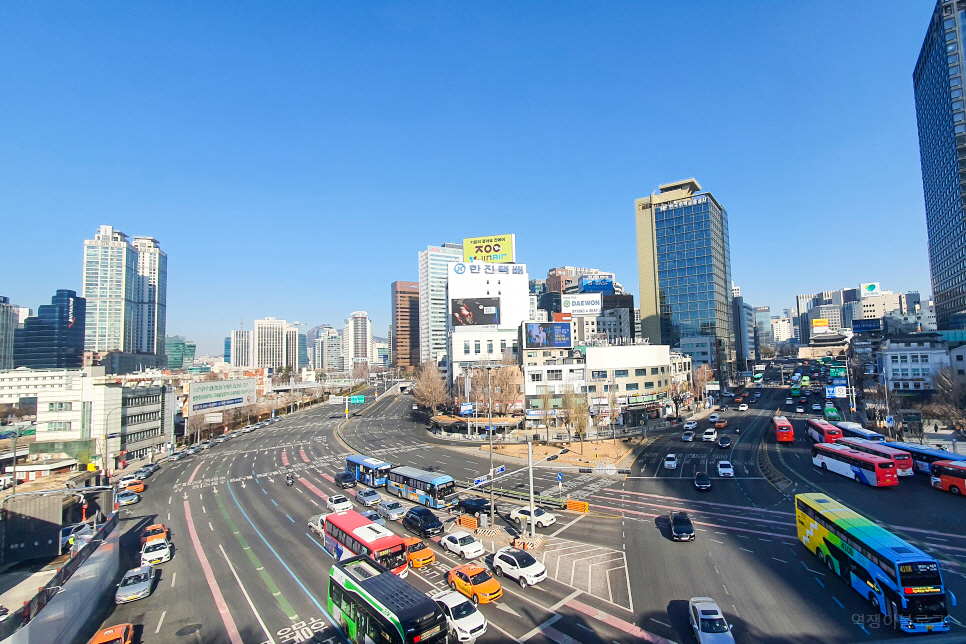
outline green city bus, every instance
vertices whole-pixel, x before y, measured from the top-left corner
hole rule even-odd
[[[801,394],[801,390],[799,386],[794,384],[791,388],[791,395],[794,399],[795,398],[799,397]]]
[[[948,631],[950,627],[944,584],[938,561],[923,551],[828,496],[819,492],[795,495],[797,532],[800,541],[823,561],[832,573],[861,594],[871,605],[873,611],[884,615],[894,628],[909,633]],[[835,587],[822,583],[822,592],[833,595]],[[952,606],[956,605],[955,596],[951,596]]]
[[[358,644],[369,642],[396,644],[445,644],[448,635],[446,618],[436,602],[390,571],[366,556],[362,555],[337,562],[330,568],[327,606],[329,612],[343,631],[349,641]]]
[[[838,411],[835,407],[826,407],[823,412],[825,420],[829,422],[837,422],[842,420],[842,419]]]
[[[810,382],[810,377],[808,376],[803,375],[800,381],[800,385],[803,387],[809,387],[811,383]]]

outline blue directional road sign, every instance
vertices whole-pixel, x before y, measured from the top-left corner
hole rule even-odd
[[[891,428],[895,425],[895,421],[893,416],[890,415],[886,417],[886,423],[887,427]]]
[[[827,386],[825,387],[826,393],[826,398],[834,398],[835,396],[835,387],[833,386]]]
[[[558,472],[557,474],[557,478],[558,482],[562,482],[563,478],[563,477],[562,473]]]
[[[495,469],[495,474],[499,474],[504,473],[506,469],[505,465],[502,465]]]
[[[482,476],[474,479],[474,486],[478,486],[484,483],[488,480],[488,476]]]

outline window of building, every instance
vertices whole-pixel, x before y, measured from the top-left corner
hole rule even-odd
[[[588,393],[596,393],[597,389],[596,390],[596,385],[587,385],[586,389]]]
[[[470,355],[470,343],[467,339],[467,341],[464,341],[464,355]]]
[[[897,379],[900,377],[900,373],[898,369],[893,369],[892,372],[892,377],[893,379]]]
[[[530,358],[536,358],[537,356],[537,352],[533,351],[528,351],[527,353],[527,357]]]
[[[923,363],[927,363],[929,362],[929,358],[928,354],[922,354],[920,357],[920,361]]]
[[[959,354],[961,355],[956,355],[956,361],[958,361],[962,362],[963,360],[963,355]]]
[[[962,376],[966,376],[966,370],[962,369],[958,369],[957,372],[958,375]]]
[[[71,425],[69,421],[53,421],[47,423],[47,431],[69,431]]]
[[[891,362],[894,363],[894,364],[899,362],[899,360],[898,355],[892,355],[891,358]]]
[[[506,340],[501,340],[500,344],[500,348],[501,354],[505,352],[507,348],[507,345]]]
[[[919,361],[919,355],[917,354],[911,354],[910,357],[910,362],[913,363],[918,363]]]
[[[488,340],[487,343],[487,351],[488,355],[493,353],[494,344],[492,340]]]
[[[530,375],[530,381],[533,382],[542,382],[543,380],[543,374],[539,372],[532,372],[528,375]]]
[[[654,389],[655,386],[653,381],[646,381],[645,384],[645,389]]]
[[[635,377],[639,377],[648,375],[647,374],[647,372],[646,368],[643,368],[639,369],[635,369]]]
[[[620,370],[615,370],[614,375],[615,378],[624,378],[628,377],[628,370],[624,369]]]
[[[547,381],[563,381],[563,372],[559,368],[554,370],[547,370]]]
[[[481,341],[479,340],[475,340],[474,343],[474,350],[475,354],[479,355],[481,352]]]
[[[550,351],[543,351],[542,354],[543,357],[550,357],[552,356],[552,352]]]
[[[48,412],[63,411],[70,411],[72,408],[72,403],[68,402],[58,402],[54,403],[48,403]]]
[[[607,371],[592,371],[592,380],[607,380]]]
[[[629,391],[638,391],[639,389],[639,383],[633,382],[632,383],[628,383],[626,386],[626,390]]]
[[[570,369],[570,380],[582,380],[584,377],[584,369]]]
[[[908,356],[905,354],[903,354],[899,356],[899,359],[900,363],[907,363],[908,359]]]

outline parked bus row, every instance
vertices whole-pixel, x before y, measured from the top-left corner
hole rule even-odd
[[[457,502],[455,481],[450,475],[430,472],[407,466],[394,466],[390,463],[361,455],[353,455],[346,458],[346,472],[352,475],[355,480],[374,488],[385,487],[389,493],[427,507],[439,509],[453,505]]]

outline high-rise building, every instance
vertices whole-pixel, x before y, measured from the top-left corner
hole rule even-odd
[[[732,298],[733,319],[735,336],[734,340],[735,354],[739,371],[751,371],[753,362],[756,358],[756,350],[755,333],[756,319],[754,307],[746,303],[741,295],[739,287],[733,287],[733,293],[740,293]]]
[[[419,277],[419,362],[423,363],[430,360],[438,361],[447,353],[447,327],[449,319],[449,304],[447,300],[447,264],[463,261],[462,244],[445,243],[441,246],[430,246],[418,254]]]
[[[299,368],[298,353],[298,328],[289,324],[284,320],[278,320],[273,317],[267,317],[254,322],[253,340],[252,344],[254,367],[259,368],[269,367],[279,369],[289,365],[294,369]]]
[[[337,330],[329,326],[324,326],[317,331],[315,340],[314,363],[314,368],[329,371],[337,371],[342,369],[342,349],[341,338]]]
[[[70,290],[58,290],[51,300],[51,305],[40,305],[37,317],[27,317],[22,328],[16,328],[13,351],[13,366],[40,369],[83,368],[84,356],[86,305],[84,298],[78,298],[75,292]]]
[[[394,281],[391,285],[391,303],[390,364],[394,367],[409,371],[418,366],[419,352],[419,282]]]
[[[782,343],[794,339],[794,331],[792,321],[792,319],[788,317],[781,317],[783,318],[773,319],[771,324],[772,336],[775,343]]]
[[[966,63],[966,49],[963,44],[966,31],[966,14],[950,0],[937,0],[913,74],[914,93],[916,106],[931,276],[937,323],[940,330],[966,328],[966,261],[966,217],[964,213],[966,186],[966,109],[964,105],[963,67]]]
[[[230,364],[231,348],[231,336],[227,336],[224,338],[223,349],[223,361]]]
[[[13,355],[14,335],[19,323],[19,307],[10,304],[8,297],[0,296],[0,371],[13,369]]]
[[[703,192],[695,179],[660,185],[659,192],[635,201],[642,334],[654,344],[680,345],[681,337],[707,336],[715,338],[715,349],[711,365],[725,382],[733,370],[734,352],[729,229],[727,212],[709,192]]]
[[[755,326],[758,330],[759,343],[764,346],[768,346],[772,344],[773,340],[771,328],[772,321],[771,316],[770,307],[766,306],[762,307],[754,307]]]
[[[196,344],[188,341],[182,336],[172,336],[166,338],[165,347],[166,364],[169,369],[186,369],[193,365],[196,349]]]
[[[162,354],[164,350],[166,327],[166,298],[167,256],[160,248],[158,241],[151,237],[135,236],[132,244],[137,253],[137,297],[135,343],[134,351],[140,353]]]
[[[370,321],[366,311],[355,311],[345,321],[342,337],[342,350],[343,368],[350,371],[355,364],[362,363],[368,364],[375,362],[375,356]]]
[[[284,366],[288,366],[295,370],[300,369],[299,348],[299,331],[298,327],[290,325],[285,329],[285,355]]]
[[[228,361],[231,367],[250,367],[254,366],[253,355],[253,331],[247,330],[240,329],[232,331],[229,340],[230,344]]]
[[[87,314],[85,336],[85,350],[95,352],[107,352],[117,350],[124,352],[133,352],[137,351],[136,336],[139,298],[138,263],[138,253],[125,234],[103,224],[92,240],[84,240],[84,271],[82,295],[87,301]]]

